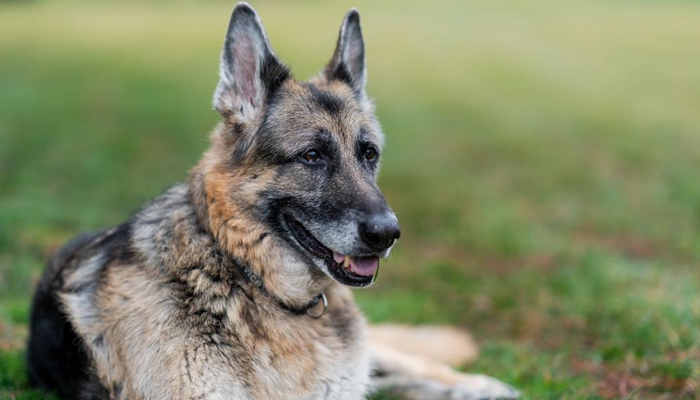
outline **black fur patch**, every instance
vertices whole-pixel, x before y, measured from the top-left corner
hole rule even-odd
[[[333,115],[337,115],[346,105],[344,103],[342,99],[331,93],[324,91],[320,90],[313,85],[307,85],[308,88],[312,96],[312,99],[316,105],[317,105],[322,109]]]
[[[89,361],[81,338],[76,334],[68,320],[67,316],[63,313],[53,292],[44,291],[40,288],[34,297],[30,323],[31,334],[29,339],[27,357],[29,380],[32,386],[39,387],[49,391],[56,391],[61,399],[74,399],[79,397],[80,389],[89,379]]]
[[[120,225],[108,236],[99,243],[105,254],[107,260],[114,261],[123,261],[121,262],[129,261],[133,258],[134,254],[132,249],[130,240],[131,236],[131,223],[125,223]]]
[[[268,54],[260,67],[260,80],[266,85],[266,101],[271,102],[275,95],[284,82],[292,77],[291,72],[271,54]]]
[[[345,64],[340,62],[331,67],[327,72],[326,76],[331,80],[337,80],[342,82],[353,88],[354,84],[353,79]]]
[[[61,399],[107,399],[106,392],[92,371],[89,359],[82,339],[77,335],[69,321],[67,315],[62,311],[55,292],[60,288],[62,279],[60,271],[75,258],[79,252],[100,235],[98,234],[84,234],[73,240],[53,257],[38,287],[33,300],[30,321],[30,335],[27,352],[27,361],[29,381],[32,386],[39,387],[49,391],[56,391]],[[90,396],[85,395],[89,390]]]

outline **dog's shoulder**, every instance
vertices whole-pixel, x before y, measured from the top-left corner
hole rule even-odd
[[[150,260],[157,259],[161,261],[176,249],[172,248],[173,232],[177,231],[177,227],[185,224],[196,225],[192,209],[187,202],[187,193],[185,185],[178,185],[170,189],[147,204],[124,223],[105,230],[80,234],[55,253],[50,259],[41,283],[55,290],[73,292],[84,290],[85,285],[97,283],[100,274],[104,274],[111,265],[124,265],[144,267]],[[192,214],[190,219],[181,217],[188,213]]]

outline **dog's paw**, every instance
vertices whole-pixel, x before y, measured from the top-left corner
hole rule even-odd
[[[471,375],[465,375],[459,383],[449,388],[450,393],[449,400],[476,400],[517,399],[520,395],[516,389],[509,385],[489,376],[469,374]]]
[[[483,375],[461,374],[459,382],[453,385],[446,384],[436,380],[396,375],[375,378],[375,386],[381,391],[398,396],[405,400],[514,400],[520,396],[519,392],[511,386],[496,379]]]

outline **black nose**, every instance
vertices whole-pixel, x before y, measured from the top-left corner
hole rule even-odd
[[[400,231],[396,217],[392,214],[387,215],[376,215],[371,217],[365,221],[361,222],[359,226],[359,233],[362,240],[374,251],[379,251],[384,250],[392,246],[395,240],[400,237]]]

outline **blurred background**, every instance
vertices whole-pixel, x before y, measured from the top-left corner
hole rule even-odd
[[[590,0],[586,1],[447,0],[433,1],[279,1],[251,1],[261,14],[276,52],[302,80],[315,74],[331,56],[343,14],[353,5],[360,8],[367,49],[370,91],[387,136],[380,184],[402,223],[402,238],[375,287],[356,294],[371,322],[445,323],[470,330],[482,347],[479,361],[465,369],[495,376],[518,387],[527,399],[700,399],[700,4],[693,1]],[[219,50],[234,1],[0,1],[0,399],[49,399],[27,388],[23,360],[30,298],[48,255],[77,233],[120,223],[144,202],[184,178],[207,146],[207,133],[220,118],[210,105],[217,78]]]

